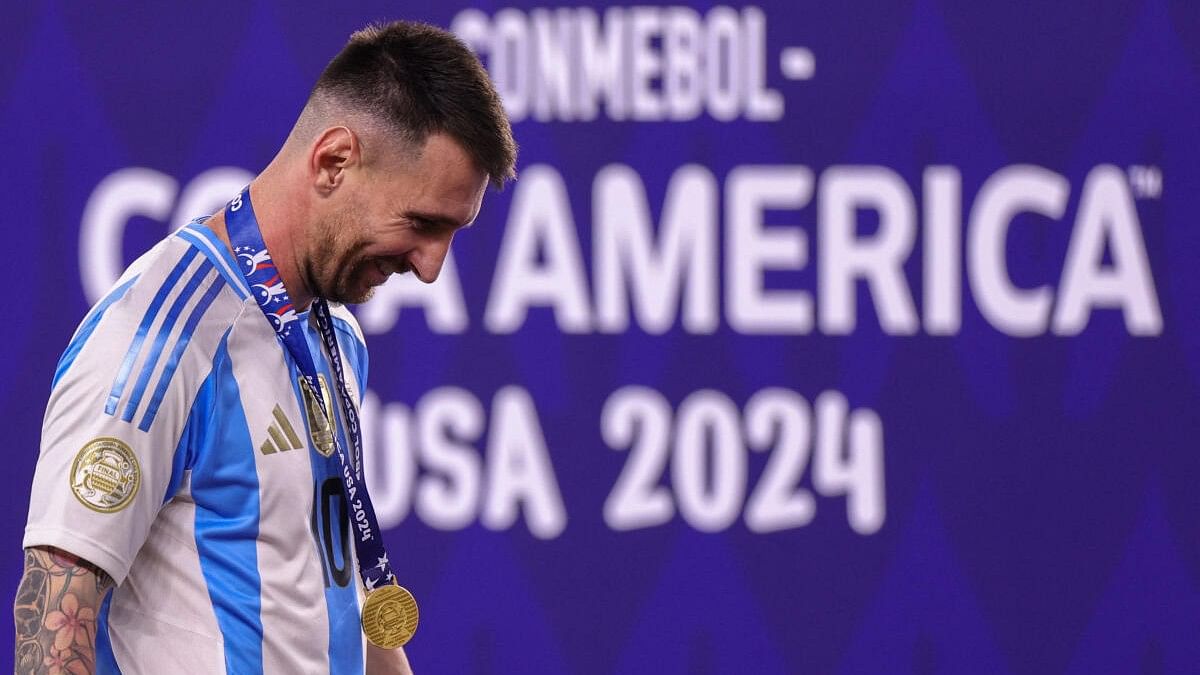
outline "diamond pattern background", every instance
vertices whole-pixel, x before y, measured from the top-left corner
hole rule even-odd
[[[1021,217],[1011,229],[1007,260],[1018,285],[1057,284],[1085,176],[1097,164],[1158,166],[1165,178],[1162,198],[1137,200],[1137,210],[1165,322],[1161,336],[1130,337],[1119,311],[1098,310],[1078,337],[1009,338],[984,321],[964,284],[963,330],[952,337],[884,335],[865,290],[858,294],[858,328],[850,336],[741,336],[723,324],[713,336],[683,332],[565,335],[548,309],[535,309],[511,336],[487,333],[483,316],[515,188],[488,197],[478,223],[454,243],[471,325],[462,335],[433,334],[419,310],[406,310],[394,330],[371,337],[371,389],[384,401],[412,405],[435,386],[462,386],[488,407],[497,389],[515,383],[532,395],[570,518],[565,532],[547,541],[532,536],[520,518],[509,531],[432,529],[414,511],[387,535],[397,572],[422,603],[422,628],[408,652],[421,673],[1005,673],[1200,673],[1200,333],[1200,227],[1200,5],[1182,0],[1116,0],[1104,3],[852,2],[766,2],[768,82],[783,93],[787,113],[779,122],[520,122],[521,166],[550,165],[564,177],[584,261],[591,260],[592,180],[601,167],[620,161],[640,173],[656,219],[673,171],[688,162],[705,165],[721,185],[732,167],[748,164],[883,165],[898,173],[920,202],[925,167],[950,164],[961,172],[964,210],[987,178],[1004,166],[1030,162],[1066,176],[1073,191],[1063,222]],[[463,4],[363,2],[297,6],[276,0],[185,5],[44,0],[0,5],[0,119],[9,151],[0,187],[8,252],[0,274],[9,301],[0,372],[11,462],[5,480],[11,516],[0,532],[8,550],[0,574],[14,590],[20,574],[20,541],[44,405],[56,359],[88,305],[77,271],[80,225],[86,201],[103,178],[124,167],[143,166],[171,176],[182,187],[215,165],[260,170],[281,143],[318,72],[351,31],[371,20],[404,16],[448,26]],[[740,521],[720,534],[700,534],[681,519],[647,530],[614,533],[602,520],[602,506],[627,458],[602,443],[598,417],[608,395],[628,383],[653,387],[676,405],[697,388],[717,388],[739,405],[768,385],[790,388],[810,399],[830,388],[879,413],[885,429],[888,520],[879,533],[862,537],[846,526],[844,500],[821,498],[811,525],[768,535],[753,534]],[[796,44],[814,51],[818,75],[809,82],[785,82],[777,68],[779,50]],[[127,223],[123,252],[128,262],[167,231],[167,222],[139,216]],[[815,208],[768,222],[802,226],[815,253]],[[778,280],[779,287],[816,289],[812,265]],[[905,271],[920,308],[920,240]],[[750,484],[762,474],[765,456],[751,455]],[[482,2],[483,12],[536,6]]]

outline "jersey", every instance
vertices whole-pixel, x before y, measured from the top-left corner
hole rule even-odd
[[[46,413],[23,546],[49,545],[74,553],[104,570],[117,584],[100,609],[97,625],[97,673],[342,673],[363,671],[363,644],[359,621],[360,590],[350,543],[348,513],[339,476],[324,476],[322,456],[332,451],[333,434],[346,443],[338,390],[314,320],[301,316],[326,402],[327,418],[299,385],[300,371],[257,304],[231,253],[213,232],[197,221],[168,237],[136,261],[83,320],[58,364]],[[368,360],[362,334],[349,310],[330,303],[348,381],[349,405],[360,406]]]

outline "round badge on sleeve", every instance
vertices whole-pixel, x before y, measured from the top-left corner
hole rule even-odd
[[[364,634],[371,643],[383,649],[395,649],[409,642],[415,633],[419,618],[417,605],[411,593],[401,586],[389,584],[372,591],[367,595],[362,608],[361,619]]]
[[[120,439],[109,437],[100,437],[87,442],[75,457],[70,474],[71,488],[75,496],[82,504],[95,511],[103,513],[112,513],[122,510],[132,502],[140,486],[140,464],[130,447]]]

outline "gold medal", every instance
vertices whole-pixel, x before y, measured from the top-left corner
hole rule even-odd
[[[394,649],[407,643],[415,633],[418,623],[418,609],[414,598],[410,592],[401,586],[389,584],[372,591],[367,595],[362,608],[361,617],[362,628],[368,640],[378,647],[385,649]]]

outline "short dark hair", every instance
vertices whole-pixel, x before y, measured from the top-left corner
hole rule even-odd
[[[456,140],[498,189],[515,176],[516,149],[507,115],[483,65],[470,49],[451,33],[425,23],[396,21],[384,24],[373,24],[353,33],[345,47],[327,64],[309,99],[331,96],[340,104],[364,112],[391,126],[404,140],[420,147],[432,133],[444,133]]]

